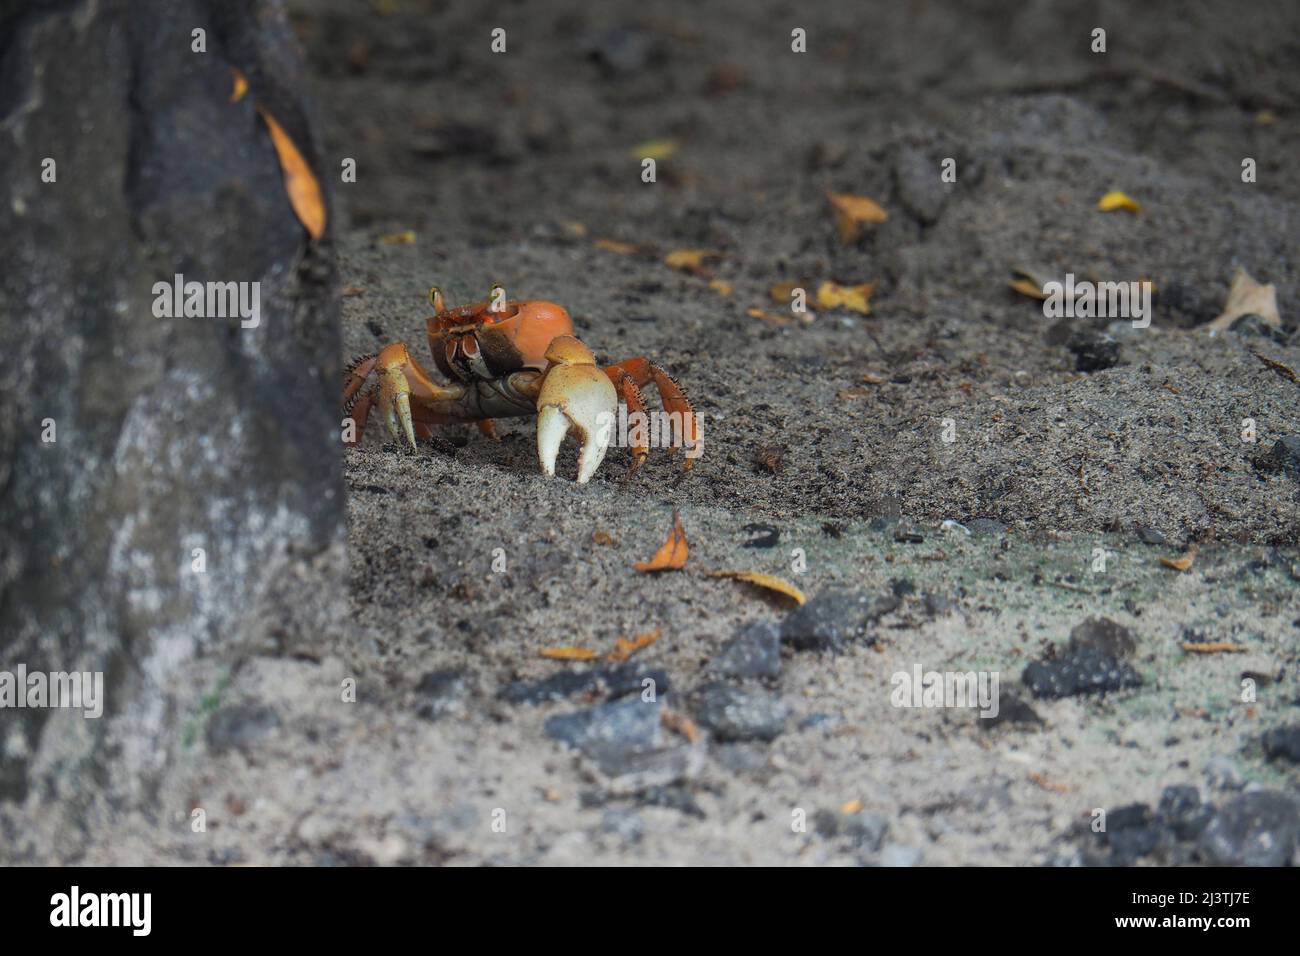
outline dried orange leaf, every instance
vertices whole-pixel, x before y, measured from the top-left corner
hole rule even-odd
[[[365,288],[353,285],[349,285],[344,288],[341,293],[341,296],[345,298],[361,296],[365,294]]]
[[[1182,572],[1189,570],[1193,563],[1196,555],[1196,551],[1191,551],[1181,557],[1175,558],[1162,557],[1158,560],[1164,566]]]
[[[1105,194],[1098,202],[1097,207],[1099,211],[1106,212],[1121,210],[1137,213],[1141,210],[1140,204],[1126,194],[1120,191],[1112,191]]]
[[[601,238],[596,240],[594,244],[597,248],[623,255],[631,255],[636,254],[641,251],[639,246],[633,244],[610,239]]]
[[[588,661],[597,659],[600,655],[595,650],[573,646],[564,646],[544,649],[540,652],[540,656],[550,659],[576,661]]]
[[[323,235],[326,219],[324,200],[320,185],[298,148],[276,120],[264,109],[258,106],[258,112],[267,126],[281,165],[288,197],[295,213],[313,240],[317,240]]]
[[[860,813],[864,807],[864,802],[860,799],[854,799],[847,802],[840,807],[840,812],[845,815],[850,815]]]
[[[1062,794],[1069,793],[1071,789],[1069,786],[1052,781],[1043,774],[1036,772],[1031,772],[1028,776],[1029,780],[1044,790]]]
[[[633,653],[656,642],[660,635],[661,628],[655,628],[655,630],[638,635],[630,639],[618,638],[613,649],[606,657],[609,662],[620,663],[628,660]]]
[[[882,223],[888,220],[888,214],[880,205],[870,198],[844,193],[827,192],[827,197],[835,213],[839,237],[842,243],[850,245],[857,241],[865,225]]]
[[[417,235],[414,230],[408,229],[406,230],[380,236],[378,240],[381,244],[395,245],[400,244],[414,244],[417,239]]]
[[[231,103],[239,102],[247,92],[248,84],[246,76],[238,68],[231,67],[233,87],[232,94],[230,100]]]
[[[681,569],[687,561],[689,550],[679,512],[675,509],[673,513],[673,527],[667,539],[649,562],[638,562],[633,566],[637,572],[646,572]]]
[[[1254,314],[1260,316],[1264,323],[1274,328],[1282,326],[1277,303],[1275,286],[1271,284],[1260,284],[1243,269],[1239,267],[1234,276],[1222,314],[1210,322],[1205,328],[1211,331],[1221,331],[1227,329],[1242,316]]]
[[[808,284],[801,281],[796,280],[777,283],[770,288],[770,296],[777,304],[788,306],[792,304],[793,294],[796,289],[806,289]],[[807,307],[816,308],[816,302],[806,302]]]
[[[713,577],[724,577],[747,582],[783,595],[792,599],[799,605],[803,605],[806,601],[805,595],[796,587],[780,578],[760,572],[732,571],[714,571],[709,575]]]
[[[1211,654],[1216,653],[1244,653],[1249,649],[1243,645],[1229,642],[1218,641],[1220,642],[1183,642],[1181,646],[1183,650],[1193,653]]]
[[[734,290],[731,283],[721,279],[714,279],[709,282],[709,288],[723,296],[730,296]]]
[[[593,532],[593,540],[596,544],[604,546],[612,546],[617,543],[613,537],[605,530],[598,528]]]
[[[877,284],[872,282],[854,286],[842,286],[830,281],[825,281],[819,286],[816,297],[817,306],[825,309],[846,308],[864,315],[870,314],[870,298]]]

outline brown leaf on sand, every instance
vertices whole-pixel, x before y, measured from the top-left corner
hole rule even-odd
[[[239,102],[247,92],[248,86],[247,78],[243,72],[234,67],[230,67],[233,87],[230,102],[232,103]]]
[[[256,109],[268,128],[282,168],[286,192],[293,210],[313,240],[317,240],[323,235],[326,219],[326,213],[322,191],[318,181],[292,139],[268,111],[260,106]]]
[[[1177,571],[1184,572],[1190,569],[1194,561],[1196,555],[1196,551],[1190,551],[1178,558],[1161,557],[1159,560],[1162,565]]]
[[[722,254],[711,250],[692,248],[673,249],[664,257],[664,264],[673,269],[708,278],[711,274],[704,264],[722,258]]]
[[[747,582],[792,599],[797,605],[803,605],[806,601],[805,595],[796,587],[780,578],[760,572],[738,571],[716,571],[709,574],[713,577],[724,577]]]
[[[649,562],[638,562],[633,566],[637,572],[648,572],[681,569],[687,561],[689,550],[679,512],[674,508],[673,517],[673,527],[667,539]]]
[[[691,743],[695,743],[699,737],[699,730],[696,724],[684,714],[666,709],[661,709],[660,720],[661,726],[670,731],[678,734]]]
[[[1224,331],[1243,316],[1252,314],[1260,316],[1264,323],[1274,328],[1282,326],[1277,303],[1275,285],[1257,283],[1244,269],[1239,268],[1233,278],[1222,314],[1203,327],[1210,331]]]
[[[606,655],[606,660],[613,663],[620,663],[628,660],[632,654],[656,642],[660,636],[661,628],[656,628],[652,631],[640,634],[630,639],[618,638],[612,651]]]
[[[589,661],[597,659],[599,655],[595,650],[573,646],[563,646],[561,647],[547,648],[540,651],[540,656],[550,659],[572,661]]]
[[[871,198],[844,193],[826,192],[827,198],[835,213],[839,238],[844,245],[853,245],[861,235],[865,226],[882,223],[888,220],[888,213],[876,202]]]
[[[1243,645],[1221,641],[1216,642],[1183,642],[1181,646],[1183,650],[1192,653],[1210,654],[1219,653],[1244,653],[1249,649]]]
[[[1282,363],[1251,350],[1251,354],[1255,357],[1263,364],[1272,369],[1283,377],[1296,384],[1300,384],[1300,376],[1291,368]]]

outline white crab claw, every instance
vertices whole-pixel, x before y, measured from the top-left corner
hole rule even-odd
[[[386,425],[392,439],[400,444],[404,438],[408,447],[413,451],[417,449],[409,397],[410,386],[400,366],[395,365],[380,370],[381,401],[385,414]]]
[[[617,393],[607,375],[597,366],[590,351],[572,336],[561,336],[553,341],[545,356],[550,363],[538,399],[537,444],[539,459],[543,472],[549,477],[554,477],[556,458],[564,438],[572,427],[582,441],[578,464],[577,483],[586,483],[601,463],[610,443],[617,407]]]

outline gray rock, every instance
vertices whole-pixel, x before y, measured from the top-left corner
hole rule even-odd
[[[1292,724],[1270,730],[1263,735],[1262,743],[1265,754],[1271,760],[1284,760],[1293,764],[1300,764],[1300,724]]]
[[[1210,786],[1217,789],[1230,790],[1240,790],[1244,785],[1244,780],[1234,761],[1226,755],[1218,755],[1207,761],[1204,772]]]
[[[1136,639],[1129,629],[1108,618],[1102,617],[1090,617],[1074,627],[1071,632],[1069,640],[1069,647],[1076,651],[1093,650],[1116,659],[1129,657],[1136,651],[1137,645]]]
[[[250,703],[231,705],[219,709],[208,720],[205,737],[209,749],[218,754],[234,749],[248,751],[270,736],[281,724],[280,718],[272,708],[266,705]]]
[[[892,595],[874,598],[864,592],[830,589],[820,593],[785,618],[781,627],[781,641],[799,650],[839,650],[852,641],[868,638],[868,627],[886,613],[898,607],[899,599]]]
[[[417,715],[425,719],[434,720],[464,710],[464,702],[470,693],[464,670],[449,668],[427,673],[422,677],[416,689],[417,703]]]
[[[1158,819],[1168,827],[1176,838],[1182,840],[1193,840],[1200,836],[1214,813],[1214,808],[1202,802],[1198,788],[1193,785],[1176,785],[1164,788],[1157,810]]]
[[[1207,861],[1216,865],[1251,866],[1283,866],[1288,864],[1300,838],[1300,803],[1290,796],[1276,791],[1258,791],[1244,794],[1225,804],[1209,823],[1201,837],[1200,848]]]
[[[1070,336],[1067,342],[1067,349],[1074,355],[1076,371],[1093,372],[1108,369],[1118,364],[1121,350],[1119,340],[1105,333],[1086,327],[1075,330]]]
[[[279,120],[327,191],[333,178],[317,147],[304,101],[298,38],[277,3],[143,0],[131,4],[71,2],[5,6],[0,64],[4,93],[0,107],[0,262],[0,394],[40,399],[26,414],[0,415],[0,627],[8,658],[41,670],[89,670],[112,674],[106,719],[85,722],[76,734],[47,732],[49,709],[28,709],[5,720],[25,742],[0,754],[0,797],[21,797],[34,785],[64,794],[57,811],[77,815],[96,798],[147,802],[182,740],[168,717],[192,707],[191,661],[277,651],[297,635],[332,636],[344,619],[342,456],[339,450],[339,309],[330,243],[311,243],[289,204],[278,156],[254,102]],[[258,324],[242,328],[240,318],[155,316],[155,286],[178,273],[187,281],[261,283]],[[255,81],[248,97],[230,103],[234,63]],[[46,157],[57,159],[57,181],[44,184],[38,174]],[[191,30],[206,29],[207,54],[190,52]],[[44,417],[56,423],[56,442],[41,440]],[[204,549],[205,572],[193,569],[195,548]]]
[[[1069,650],[1054,660],[1036,661],[1027,665],[1021,679],[1035,697],[1050,699],[1086,694],[1113,692],[1142,686],[1144,680],[1131,666],[1111,656],[1092,649]]]
[[[646,702],[636,698],[601,705],[549,718],[545,724],[545,733],[550,737],[577,749],[597,762],[607,772],[617,776],[630,757],[658,749],[661,741],[660,717],[661,709],[657,702]]]
[[[700,724],[713,732],[717,739],[724,741],[771,740],[783,733],[788,714],[787,709],[778,696],[767,691],[738,688],[723,684],[713,684],[701,689],[695,715]]]
[[[774,678],[779,676],[781,664],[780,649],[780,629],[774,621],[758,621],[748,625],[729,641],[710,662],[708,670],[718,676],[745,678]]]
[[[1265,461],[1268,470],[1279,470],[1293,477],[1300,478],[1300,435],[1293,435],[1284,437],[1275,442],[1268,452]]]

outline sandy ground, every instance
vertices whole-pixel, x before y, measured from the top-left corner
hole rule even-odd
[[[660,453],[630,479],[628,451],[614,448],[589,486],[572,482],[577,451],[567,445],[555,481],[539,474],[531,420],[506,423],[499,443],[466,428],[446,428],[412,455],[388,444],[378,423],[347,457],[351,617],[288,637],[277,655],[205,662],[187,752],[155,814],[106,819],[81,858],[97,862],[696,864],[1032,864],[1106,861],[1106,842],[1087,828],[1095,810],[1156,803],[1167,785],[1190,784],[1217,806],[1252,788],[1298,794],[1295,765],[1265,758],[1260,736],[1297,720],[1300,613],[1300,478],[1259,464],[1277,439],[1300,433],[1300,385],[1259,357],[1299,370],[1296,245],[1300,189],[1284,165],[1297,151],[1294,8],[1145,4],[1141,18],[1105,3],[1080,20],[1021,5],[855,4],[803,13],[781,3],[670,7],[454,5],[434,17],[412,2],[381,18],[330,2],[299,11],[331,150],[357,159],[358,181],[340,188],[346,358],[401,339],[425,359],[423,294],[435,282],[457,303],[480,298],[498,281],[514,296],[561,301],[601,362],[648,354],[678,377],[704,416],[706,451],[690,474]],[[814,597],[837,587],[868,596],[882,608],[862,636],[836,651],[782,649],[778,676],[720,679],[786,714],[776,739],[728,741],[715,727],[690,742],[670,715],[617,772],[547,736],[547,719],[602,703],[609,691],[577,681],[563,699],[518,703],[522,685],[601,666],[545,660],[542,650],[570,644],[607,654],[619,639],[658,630],[631,670],[656,679],[655,709],[704,724],[718,650],[747,623],[787,620],[789,605],[710,570],[776,573]],[[1146,330],[1115,324],[1119,364],[1084,373],[1039,304],[1006,288],[1022,265],[1045,273],[1156,282],[1156,321]],[[1074,626],[1096,614],[1128,627],[1137,645],[1126,658],[1143,685],[1109,694],[1036,701],[1020,681],[1027,663],[1059,653]],[[915,668],[998,673],[1004,719],[995,725],[962,708],[904,709],[891,705],[892,675]],[[1275,334],[1206,334],[1238,266],[1276,287],[1285,329]],[[767,294],[778,281],[878,283],[868,316],[833,309],[801,322]],[[825,190],[876,197],[890,217],[853,246],[838,241]],[[686,569],[654,576],[633,571],[663,540],[678,508],[692,549]],[[676,248],[710,248],[729,295],[661,261]],[[675,141],[653,184],[641,183],[637,143]],[[1097,198],[1118,187],[1142,202],[1141,214],[1096,212]],[[1231,642],[1239,653],[1189,653],[1186,643]],[[790,53],[789,30],[803,24],[813,53]],[[1087,35],[1105,25],[1111,53],[1090,55]],[[488,52],[492,27],[507,28],[508,53]],[[1240,182],[1241,157],[1257,158],[1259,182]],[[942,158],[957,158],[957,183],[938,181]],[[191,832],[193,806],[206,809],[207,832]],[[1195,551],[1186,572],[1159,563]],[[1256,421],[1257,442],[1241,441],[1244,418]],[[1169,848],[1143,861],[1182,861]]]

